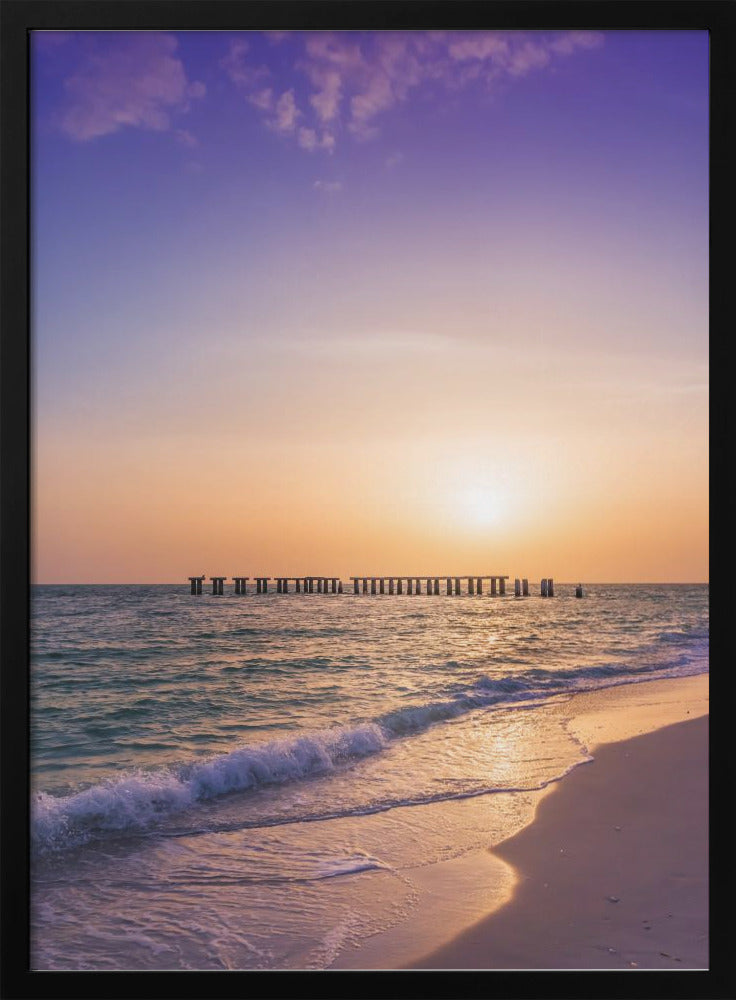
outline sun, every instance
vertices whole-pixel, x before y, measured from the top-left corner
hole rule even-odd
[[[466,487],[459,491],[454,498],[455,508],[465,521],[479,527],[492,526],[499,523],[502,513],[502,505],[498,495],[491,489],[480,487]]]

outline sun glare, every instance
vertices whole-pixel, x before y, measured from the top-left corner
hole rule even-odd
[[[455,498],[456,507],[463,519],[475,526],[489,526],[498,523],[501,513],[501,505],[498,495],[488,489],[480,487],[465,488]]]

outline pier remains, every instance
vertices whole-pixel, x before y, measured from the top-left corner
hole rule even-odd
[[[351,576],[353,595],[416,595],[439,596],[442,592],[441,582],[444,581],[444,591],[447,596],[481,596],[485,593],[492,597],[505,596],[507,575],[441,575],[419,576],[402,574],[387,576]],[[292,586],[295,593],[314,594],[344,594],[342,578],[333,576],[281,576],[277,577],[259,576],[232,576],[235,596],[248,596],[248,581],[255,580],[255,594],[260,595],[269,593],[268,583],[272,580],[276,580],[276,594],[289,594]],[[529,582],[527,578],[514,578],[514,597],[529,597]],[[189,576],[191,596],[202,596],[202,584],[207,576]],[[225,576],[211,576],[212,596],[223,596]],[[552,578],[543,578],[540,584],[541,597],[554,597],[554,584]],[[580,593],[576,592],[576,596],[582,596],[582,589],[579,584]]]

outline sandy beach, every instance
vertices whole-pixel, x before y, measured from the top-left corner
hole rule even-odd
[[[359,949],[342,953],[333,969],[704,969],[708,967],[708,674],[581,692],[549,709],[565,716],[567,729],[593,759],[536,794],[528,823],[509,839],[452,861],[411,870],[422,895],[413,914],[403,923],[364,942]]]
[[[631,738],[593,746],[594,761],[576,769],[541,798],[533,823],[492,851],[494,855],[513,867],[518,882],[508,903],[451,941],[410,964],[416,969],[708,969],[708,719],[697,691],[707,690],[707,676],[669,685],[682,691],[681,714],[693,717]],[[616,731],[616,726],[640,727],[646,708],[625,713],[620,702],[639,697],[641,692],[614,694],[605,710],[605,693],[590,699],[589,709],[576,720],[577,728],[588,733]],[[662,707],[656,683],[646,693]]]

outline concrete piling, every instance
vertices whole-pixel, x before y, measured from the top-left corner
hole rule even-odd
[[[529,584],[527,578],[522,578],[522,596],[529,596]]]
[[[514,596],[518,598],[521,596],[521,582],[519,578],[516,578],[514,582]]]

